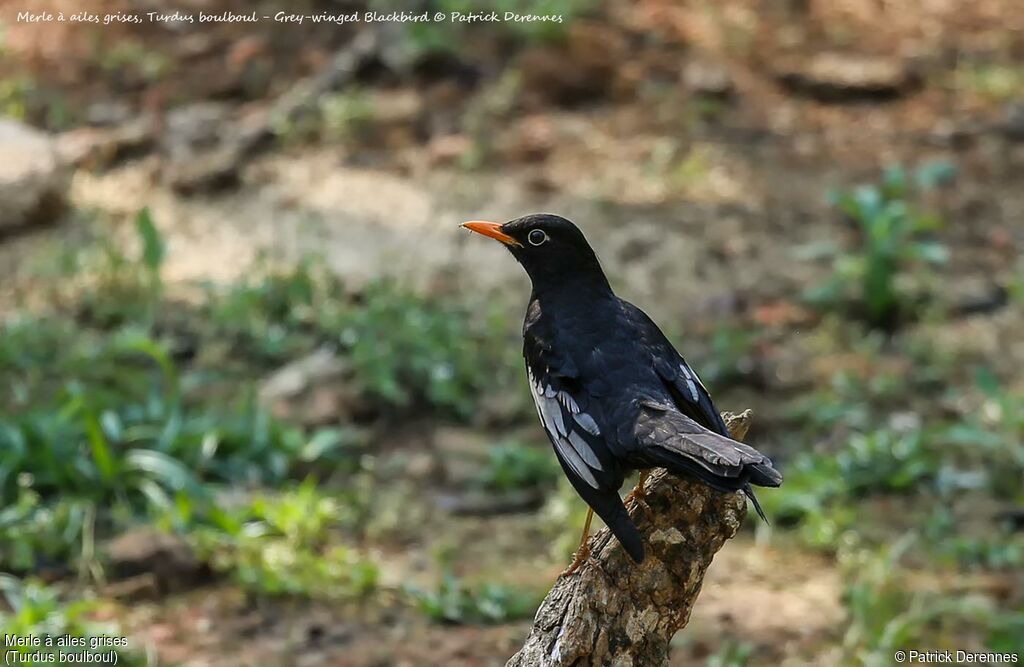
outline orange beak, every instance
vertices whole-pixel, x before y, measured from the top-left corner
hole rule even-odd
[[[461,227],[480,234],[497,240],[507,245],[514,246],[522,246],[517,240],[501,231],[502,224],[486,221],[470,221],[462,224]]]

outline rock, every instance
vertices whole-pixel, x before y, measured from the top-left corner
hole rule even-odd
[[[162,140],[164,149],[174,159],[182,159],[204,149],[215,147],[221,142],[224,128],[228,125],[231,115],[230,107],[224,103],[201,102],[173,109],[166,115],[165,128]]]
[[[210,574],[208,567],[198,558],[185,540],[179,536],[163,532],[151,527],[142,527],[126,532],[107,542],[103,549],[106,559],[108,573],[113,579],[155,582],[142,588],[154,588],[164,592],[184,590],[204,581]]]
[[[682,75],[683,83],[687,90],[694,94],[706,97],[727,98],[731,96],[736,88],[729,70],[721,64],[702,60],[694,60],[685,65]]]
[[[1003,120],[1000,124],[1000,129],[1005,138],[1011,141],[1018,142],[1024,142],[1024,102],[1017,102],[1009,105],[1005,111]]]
[[[422,133],[425,118],[424,113],[425,106],[422,94],[413,89],[397,89],[395,90],[378,90],[369,94],[368,101],[371,116],[361,131],[353,133],[353,138],[364,144],[390,149],[402,148],[418,142],[418,138]]]
[[[557,133],[554,125],[547,114],[537,114],[521,119],[509,132],[504,134],[497,142],[496,150],[504,160],[516,163],[543,161],[551,153],[557,142]]]
[[[0,233],[15,228],[50,222],[59,217],[66,207],[69,183],[69,172],[60,162],[55,143],[50,136],[16,121],[0,118]]]
[[[146,114],[114,128],[82,127],[63,133],[57,137],[57,151],[63,164],[92,169],[100,169],[107,168],[123,160],[139,157],[149,152],[155,144],[155,123],[152,116]]]
[[[245,159],[256,146],[258,137],[247,124],[233,117],[230,107],[223,103],[201,102],[176,109],[167,114],[165,131],[162,138],[162,148],[167,160],[163,170],[163,180],[174,189],[184,194],[215,191],[233,187],[240,181],[240,173]]]
[[[457,162],[470,152],[473,148],[473,141],[464,134],[448,134],[432,138],[427,147],[428,159],[431,165],[449,165]]]
[[[385,126],[405,126],[414,125],[419,121],[424,109],[424,102],[421,94],[414,89],[406,88],[393,90],[378,90],[370,94],[370,103],[373,110],[373,122],[378,125]]]
[[[903,61],[898,59],[832,52],[825,52],[806,59],[784,61],[775,74],[777,79],[792,92],[822,101],[836,102],[860,99],[891,99],[906,93],[920,85],[920,77]]]
[[[322,348],[305,357],[290,363],[276,371],[260,384],[259,399],[277,417],[309,426],[320,426],[350,420],[364,411],[363,400],[352,381],[350,365],[329,349]]]
[[[980,128],[968,121],[943,118],[936,122],[929,134],[929,141],[934,144],[943,148],[964,149],[970,146],[981,132]]]
[[[87,107],[85,116],[87,124],[99,127],[114,127],[125,123],[131,118],[132,112],[131,108],[127,103],[114,101],[105,101],[91,104]]]
[[[244,153],[238,146],[226,146],[217,149],[197,154],[189,159],[173,160],[165,166],[163,173],[164,181],[177,192],[187,195],[224,190],[237,186],[240,181],[240,171]]]

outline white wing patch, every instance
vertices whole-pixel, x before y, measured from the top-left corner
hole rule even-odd
[[[558,395],[559,401],[574,415],[578,414],[580,410],[579,406],[569,393],[562,391]]]
[[[568,434],[568,440],[572,447],[581,458],[591,467],[598,470],[603,470],[601,463],[588,443],[576,432],[573,431]]]
[[[585,430],[592,435],[599,436],[601,432],[597,424],[589,414],[582,412],[574,415],[575,421]]]
[[[589,485],[596,489],[599,485],[593,474],[593,470],[603,470],[603,466],[593,449],[580,434],[572,428],[577,425],[592,435],[596,436],[600,435],[600,430],[591,416],[581,410],[578,403],[565,391],[556,391],[551,385],[543,386],[537,382],[530,369],[527,369],[531,391],[541,422],[561,457],[570,468]]]
[[[685,363],[681,363],[680,367],[686,379],[687,386],[690,391],[692,398],[694,402],[699,402],[699,395],[696,388],[695,380],[696,374],[692,373]],[[697,377],[696,382],[700,382],[702,389],[704,386]],[[706,388],[703,390],[707,391]]]
[[[580,477],[596,490],[599,486],[590,469],[576,451],[565,438],[558,438],[555,442],[556,447],[563,458],[566,462],[576,473]]]

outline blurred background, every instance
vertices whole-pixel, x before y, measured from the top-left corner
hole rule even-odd
[[[521,366],[520,325],[530,283],[502,247],[457,229],[465,219],[505,220],[538,210],[564,214],[585,229],[619,294],[646,309],[698,369],[722,410],[755,410],[750,441],[777,461],[786,485],[759,494],[773,525],[748,521],[716,557],[690,623],[674,641],[673,665],[889,665],[894,649],[1024,650],[1024,221],[1024,16],[1015,0],[693,0],[438,0],[393,7],[380,2],[181,0],[173,9],[145,1],[4,0],[0,5],[0,577],[0,635],[128,636],[118,660],[126,665],[501,665],[519,647],[538,603],[572,554],[585,510],[562,477],[534,415]],[[560,14],[563,22],[323,23],[150,21],[145,12],[300,14],[404,10]],[[21,12],[65,12],[66,20],[18,21]],[[115,12],[140,14],[143,23],[101,22]],[[84,10],[102,23],[71,20]]]

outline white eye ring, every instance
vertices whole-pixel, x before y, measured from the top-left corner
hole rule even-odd
[[[545,231],[538,229],[534,229],[529,233],[527,238],[529,243],[534,246],[539,246],[546,242],[549,238]]]

